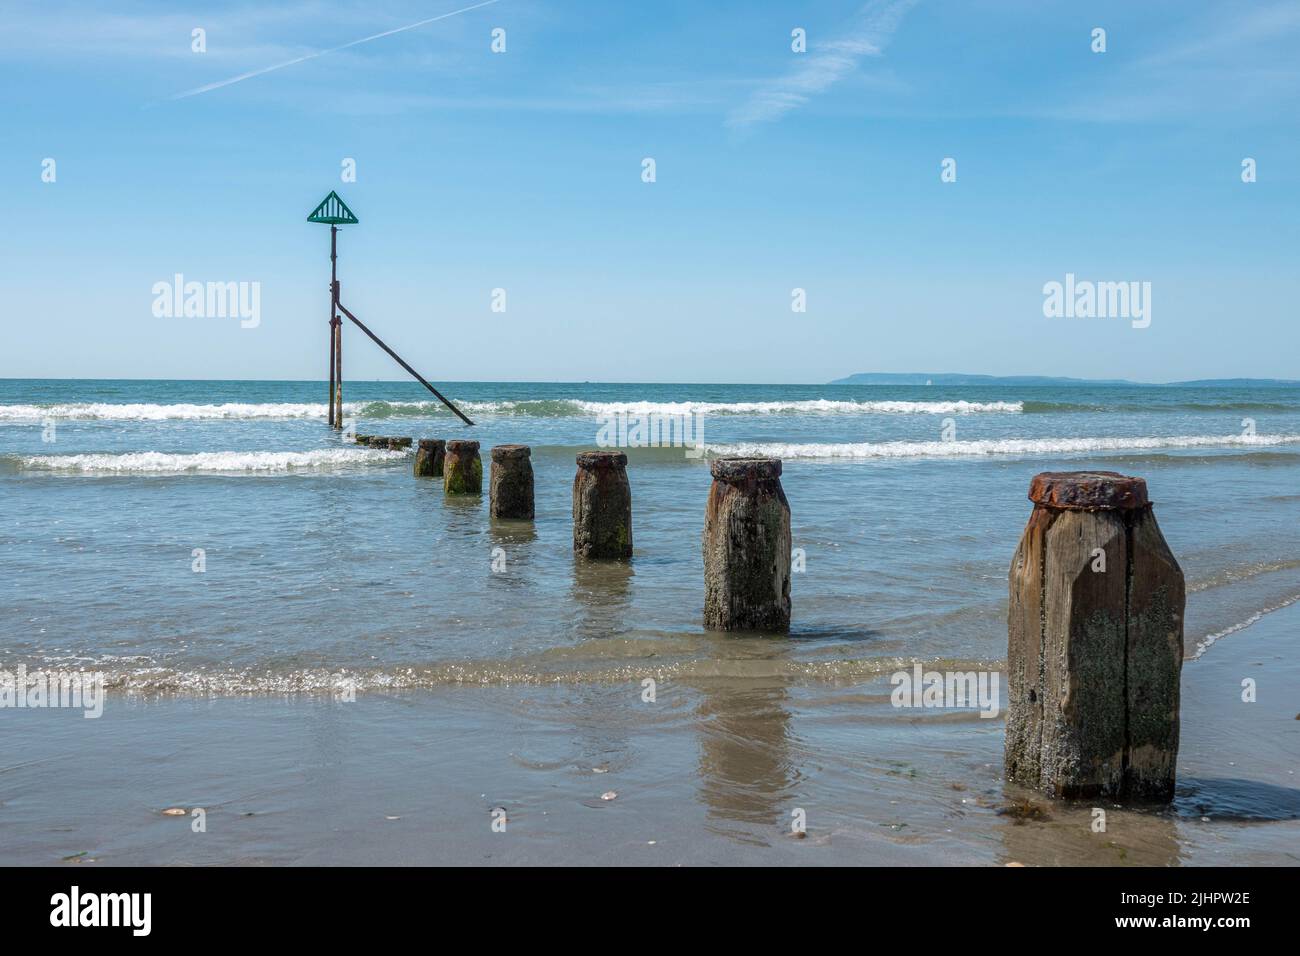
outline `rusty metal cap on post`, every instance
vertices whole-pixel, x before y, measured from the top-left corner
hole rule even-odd
[[[1081,471],[1077,472],[1046,472],[1036,475],[1031,482],[1028,497],[1036,505],[1065,510],[1133,510],[1145,507],[1149,504],[1145,479],[1104,471]]]
[[[767,480],[779,478],[782,472],[782,460],[778,458],[762,458],[736,456],[711,459],[710,468],[712,477],[719,480],[734,482],[753,480]]]
[[[491,450],[491,458],[495,461],[517,460],[530,457],[531,451],[530,446],[519,444],[504,444],[495,446]]]
[[[481,444],[475,440],[449,440],[446,444],[446,451],[459,455],[471,453],[477,453]]]
[[[628,459],[625,453],[613,451],[589,451],[578,454],[576,460],[579,467],[588,469],[625,467]]]

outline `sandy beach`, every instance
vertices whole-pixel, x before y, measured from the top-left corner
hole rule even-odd
[[[359,696],[354,703],[308,698],[136,699],[110,695],[103,720],[84,720],[78,712],[10,712],[0,724],[5,764],[0,770],[0,838],[10,862],[37,865],[529,865],[881,864],[886,865],[1294,865],[1300,861],[1300,725],[1294,693],[1300,669],[1288,647],[1300,622],[1300,607],[1275,612],[1216,644],[1213,653],[1185,664],[1178,795],[1171,809],[1138,813],[1106,804],[1107,832],[1092,832],[1092,804],[1053,803],[1002,786],[1002,719],[984,720],[970,712],[897,720],[884,681],[842,685],[764,679],[664,681],[654,704],[642,703],[637,683],[539,687],[457,687]],[[193,814],[164,816],[164,808],[205,809],[207,832],[193,833]],[[1241,677],[1258,681],[1258,702],[1240,702]],[[791,813],[806,811],[807,837],[791,837]],[[496,807],[507,811],[505,832],[491,829]]]

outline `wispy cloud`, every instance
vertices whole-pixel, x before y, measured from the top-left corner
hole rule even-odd
[[[1020,112],[1033,118],[1073,121],[1145,123],[1229,118],[1242,123],[1294,114],[1294,106],[1300,99],[1300,73],[1293,52],[1300,32],[1300,0],[1284,0],[1248,10],[1227,3],[1189,24],[1179,23],[1181,38],[1150,50],[1143,56],[1116,68],[1107,79],[1080,85],[1077,78],[1067,97],[1058,97],[1040,106],[1029,106]]]
[[[764,83],[754,91],[746,102],[729,113],[724,124],[733,129],[745,129],[761,123],[774,121],[807,102],[811,97],[826,90],[856,70],[863,57],[880,55],[908,11],[918,0],[872,0],[858,14],[843,35],[825,42],[810,40],[808,52],[797,56],[798,64],[782,76]]]
[[[379,39],[421,27],[429,24],[494,4],[499,0],[484,0],[478,3],[432,17],[355,40],[327,49],[313,52],[282,62],[247,72],[225,79],[172,95],[169,100],[177,100],[192,97],[286,68],[306,61],[342,51]]]
[[[1255,9],[1231,10],[1230,18],[1214,24],[1213,28],[1196,39],[1167,49],[1143,59],[1140,66],[1155,67],[1188,63],[1200,65],[1226,57],[1233,62],[1240,62],[1242,52],[1249,54],[1268,42],[1287,42],[1287,36],[1300,29],[1300,3],[1295,0],[1284,1]],[[1287,52],[1292,53],[1293,49],[1288,42]]]
[[[221,36],[204,57],[216,61],[253,57],[264,60],[274,57],[287,57],[303,48],[260,39],[268,29],[300,31],[302,22],[320,22],[323,13],[315,0],[272,5],[224,7],[197,17],[193,13],[112,9],[73,0],[7,0],[0,12],[0,51],[7,61],[42,60],[74,60],[80,63],[93,60],[139,59],[154,63],[169,59],[195,60],[191,45],[191,28],[202,24],[211,37]],[[358,16],[349,9],[329,18],[331,24]],[[78,29],[69,31],[67,23],[75,21]]]

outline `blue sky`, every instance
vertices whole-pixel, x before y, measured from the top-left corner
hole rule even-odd
[[[182,94],[466,7],[470,1],[255,4],[8,2],[0,13],[0,176],[5,184],[0,269],[6,298],[0,377],[323,378],[328,341],[328,228],[303,221],[324,194],[337,189],[362,221],[340,231],[343,301],[432,380],[819,382],[858,371],[950,371],[1166,380],[1219,376],[1300,377],[1298,177],[1300,173],[1300,2],[1053,2],[1049,0],[626,4],[505,0],[201,92]],[[1152,282],[1152,322],[1044,318],[1042,286],[1069,273],[1088,280]],[[261,283],[260,326],[244,330],[236,319],[155,317],[151,287],[179,272],[188,280]],[[401,370],[353,329],[345,348],[347,378],[402,378]],[[1256,159],[1258,182],[1241,182],[1242,158]],[[957,160],[957,182],[939,181],[943,158]],[[806,289],[807,312],[791,312],[791,289]],[[807,31],[807,53],[791,51],[792,29]],[[491,312],[492,289],[506,289],[506,313]],[[356,159],[357,182],[340,181],[343,159]],[[1091,51],[1093,28],[1106,29],[1106,53]],[[491,51],[492,29],[506,30],[506,52]],[[206,30],[206,53],[192,51],[193,28]],[[642,182],[643,158],[656,160],[656,182]],[[42,182],[43,159],[55,159],[56,181]]]

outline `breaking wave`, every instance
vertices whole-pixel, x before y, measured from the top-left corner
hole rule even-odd
[[[291,452],[234,451],[191,453],[136,452],[132,453],[27,456],[18,459],[20,467],[25,470],[88,474],[271,474],[334,469],[404,460],[409,457],[406,452],[374,449],[354,449],[350,448]]]
[[[0,405],[0,421],[37,422],[47,419],[132,421],[251,419],[325,418],[328,412],[325,404],[295,403],[152,404],[68,403],[47,405]]]
[[[1019,413],[1023,407],[1021,402],[917,401],[843,401],[822,399],[806,400],[735,402],[601,402],[576,399],[472,401],[452,400],[466,412],[489,415],[532,417],[571,417],[656,414],[665,416],[698,414],[719,415],[956,414],[995,413]],[[126,421],[296,419],[326,419],[328,410],[324,403],[121,404],[105,403],[68,403],[45,405],[0,405],[0,422],[40,422],[48,419]],[[344,403],[345,416],[370,419],[451,415],[450,411],[438,401],[372,401]]]
[[[285,695],[334,695],[346,690],[363,693],[428,689],[451,686],[477,686],[481,687],[639,684],[646,677],[695,684],[742,679],[778,680],[802,683],[838,683],[870,681],[913,666],[917,658],[894,657],[813,661],[703,660],[598,662],[572,663],[566,667],[546,666],[537,660],[448,662],[401,668],[279,669],[263,667],[244,669],[181,669],[159,666],[120,667],[103,661],[84,660],[79,669],[102,672],[106,689],[124,694],[202,696],[211,697],[266,694]],[[1001,666],[999,662],[942,660],[925,666],[953,670],[982,670]],[[27,663],[28,672],[51,667],[48,662]]]
[[[575,406],[584,413],[594,415],[626,414],[635,415],[657,414],[662,415],[703,414],[726,415],[788,414],[940,414],[1017,413],[1022,410],[1022,402],[918,401],[848,401],[817,399],[793,401],[712,403],[708,402],[597,402],[573,400],[567,403]]]
[[[1022,411],[1027,414],[1082,412],[1094,412],[1101,413],[1126,412],[1147,413],[1174,412],[1221,413],[1244,411],[1267,412],[1271,411],[1284,412],[1296,410],[1300,405],[1285,402],[1241,401],[1215,401],[1169,402],[1160,401],[1161,396],[1154,394],[1150,402],[1080,403],[1029,400],[1024,402]]]
[[[1245,619],[1206,636],[1198,642],[1194,652],[1191,656],[1192,660],[1199,659],[1219,640],[1246,629],[1257,623],[1267,615],[1294,605],[1300,602],[1300,595],[1294,595],[1278,603],[1255,612]]]
[[[1300,435],[1192,435],[1163,437],[1094,437],[1090,438],[1002,439],[951,441],[859,443],[745,443],[708,445],[706,451],[709,456],[737,455],[791,459],[896,459],[901,458],[1060,454],[1174,448],[1217,447],[1262,447],[1300,443]]]

